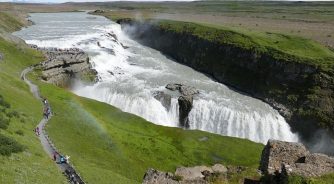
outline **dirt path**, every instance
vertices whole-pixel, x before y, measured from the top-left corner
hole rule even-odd
[[[39,138],[43,147],[43,148],[50,158],[53,159],[53,156],[55,152],[60,153],[53,144],[48,136],[46,131],[44,127],[48,121],[50,118],[51,120],[51,114],[49,118],[49,119],[43,118],[37,126],[39,128],[40,132]],[[57,163],[55,160],[55,163],[68,179],[69,183],[76,184],[84,184],[84,182],[74,169],[73,166],[67,163],[61,163],[63,164]],[[34,97],[41,101],[43,100],[39,92],[39,91],[38,87],[29,80],[26,78],[26,74],[32,71],[34,67],[33,66],[25,69],[21,72],[21,79],[25,81],[28,85],[30,88],[31,93],[35,96]],[[47,104],[44,104],[44,109],[47,108],[51,108],[49,103],[45,103]]]

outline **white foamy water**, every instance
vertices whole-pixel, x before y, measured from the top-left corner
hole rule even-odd
[[[254,141],[264,143],[270,138],[288,141],[298,141],[297,135],[291,132],[289,126],[278,112],[262,101],[238,93],[200,73],[188,67],[177,63],[155,50],[144,46],[132,40],[123,33],[119,25],[104,18],[80,13],[56,13],[40,14],[31,14],[31,19],[37,24],[15,33],[19,37],[23,38],[28,43],[37,45],[41,47],[55,47],[64,48],[77,47],[89,53],[91,61],[101,80],[96,84],[89,86],[78,85],[74,87],[73,92],[79,95],[108,103],[119,108],[124,111],[138,115],[154,123],[166,126],[178,126],[178,112],[177,93],[166,90],[164,86],[169,83],[181,83],[195,87],[200,90],[200,94],[194,98],[194,106],[189,115],[190,129],[198,129],[219,134],[250,139]],[[152,96],[155,91],[162,91],[173,96],[169,111],[157,100]],[[97,17],[92,19],[86,17]]]

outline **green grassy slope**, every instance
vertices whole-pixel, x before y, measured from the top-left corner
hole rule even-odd
[[[165,30],[168,30],[180,33],[186,33],[191,34],[209,41],[225,44],[237,45],[238,47],[255,50],[260,53],[267,53],[278,59],[309,64],[319,66],[326,70],[334,70],[334,52],[325,47],[320,44],[305,38],[295,36],[276,33],[262,32],[258,32],[233,28],[228,28],[216,25],[200,24],[166,20],[162,20],[158,22],[159,26]]]
[[[71,156],[71,160],[79,171],[85,180],[92,183],[110,183],[111,180],[115,183],[140,183],[144,173],[150,167],[166,171],[174,171],[177,166],[190,166],[202,164],[209,165],[216,163],[221,163],[231,165],[241,165],[250,167],[248,171],[251,176],[255,175],[263,145],[242,139],[221,136],[200,131],[185,130],[177,128],[172,128],[155,125],[141,118],[121,111],[107,104],[76,96],[60,88],[39,82],[42,94],[47,97],[52,105],[55,115],[51,120],[47,128],[50,136],[54,141],[60,151]],[[204,137],[208,137],[208,141],[200,141]]]
[[[0,12],[0,31],[1,29],[7,32],[12,32],[18,30],[25,25],[17,19],[16,19],[8,14],[3,12]]]
[[[5,41],[0,38],[0,53],[3,55],[4,59],[0,61],[0,93],[11,106],[10,110],[18,112],[19,117],[11,119],[7,130],[0,129],[0,134],[16,141],[25,147],[25,151],[18,153],[11,154],[11,156],[0,155],[0,183],[39,183],[43,184],[48,182],[51,183],[65,183],[65,179],[52,161],[45,153],[40,144],[39,140],[34,134],[33,130],[42,117],[42,104],[32,96],[28,87],[24,82],[20,80],[20,72],[26,67],[32,64],[40,62],[42,59],[41,55],[35,51],[14,45]]]

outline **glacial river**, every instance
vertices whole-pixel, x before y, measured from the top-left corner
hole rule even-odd
[[[256,142],[266,143],[267,139],[276,139],[288,141],[298,141],[298,136],[290,131],[290,127],[279,113],[267,104],[257,99],[238,93],[200,73],[186,66],[179,64],[155,50],[142,45],[131,39],[122,31],[119,25],[103,17],[90,15],[82,13],[33,13],[30,18],[35,24],[14,34],[20,37],[30,44],[34,44],[40,47],[53,47],[66,48],[77,47],[89,53],[91,63],[98,73],[100,79],[97,84],[86,86],[79,83],[71,89],[75,94],[108,103],[119,108],[124,111],[138,115],[156,124],[174,127],[178,126],[178,110],[177,95],[165,89],[167,83],[181,83],[197,88],[201,93],[194,98],[194,105],[189,115],[190,129],[198,129],[223,135],[246,138]],[[173,95],[171,107],[168,111],[153,95],[157,91],[163,91],[169,94]]]

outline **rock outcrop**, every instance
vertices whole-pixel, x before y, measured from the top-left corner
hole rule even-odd
[[[155,99],[156,99],[161,102],[161,104],[165,107],[168,112],[171,106],[171,97],[172,99],[171,95],[167,94],[162,91],[158,91],[153,94]]]
[[[145,173],[144,178],[142,183],[145,184],[178,184],[180,183],[176,180],[175,179],[174,175],[171,173],[162,172],[151,168]]]
[[[183,167],[177,168],[175,174],[171,173],[163,172],[157,170],[151,169],[150,169],[145,173],[143,181],[143,184],[208,184],[213,181],[218,182],[224,182],[226,179],[226,175],[228,171],[228,169],[224,166],[220,164],[215,164],[215,165],[211,167],[203,166],[187,167]]]
[[[334,158],[323,154],[315,153],[311,153],[306,149],[304,145],[300,143],[296,143],[286,142],[274,140],[269,140],[262,153],[260,165],[260,170],[266,175],[271,177],[280,178],[280,180],[287,180],[291,174],[298,175],[305,177],[315,177],[334,172]]]
[[[97,72],[94,70],[89,62],[89,58],[87,54],[81,50],[74,48],[68,49],[46,48],[39,48],[36,46],[30,46],[33,48],[40,50],[44,53],[46,57],[46,61],[41,64],[42,74],[42,79],[48,82],[56,85],[62,87],[68,87],[71,85],[72,81],[76,79],[89,82],[93,82],[97,80]]]
[[[179,111],[179,122],[181,127],[189,128],[189,121],[188,116],[193,106],[193,96],[199,93],[199,92],[196,88],[189,86],[181,84],[167,84],[165,88],[170,90],[173,91],[177,91],[182,95],[178,97]]]
[[[188,128],[190,127],[189,120],[188,116],[193,106],[193,97],[191,96],[181,96],[178,98],[179,110],[179,122],[182,127]]]

